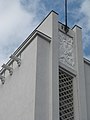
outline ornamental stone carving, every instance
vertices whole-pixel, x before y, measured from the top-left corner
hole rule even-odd
[[[59,32],[59,58],[60,62],[61,62],[72,67],[73,67],[75,63],[74,60],[74,47],[73,38],[70,37],[61,32]]]

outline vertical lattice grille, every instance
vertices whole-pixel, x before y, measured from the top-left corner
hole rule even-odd
[[[73,100],[73,77],[68,74],[64,72],[60,69],[60,65],[59,68],[59,112],[60,120],[74,120],[74,115]]]

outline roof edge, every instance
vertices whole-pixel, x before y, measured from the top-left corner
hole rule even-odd
[[[81,29],[83,28],[78,25],[74,25],[72,28],[73,30],[76,26],[77,27]]]
[[[85,62],[90,65],[90,60],[89,60],[85,58],[84,57],[84,62]]]
[[[27,38],[17,49],[12,55],[17,56],[19,56],[24,50],[34,39],[37,35],[43,38],[45,38],[46,41],[51,42],[51,37],[50,37],[43,33],[37,30],[34,30]],[[7,61],[6,65],[10,65],[9,66],[12,64],[13,60],[11,59],[8,61]],[[5,69],[3,68],[0,70],[0,74],[3,74],[5,71]]]
[[[35,29],[35,30],[39,28],[39,27],[47,18],[51,13],[56,13],[54,14],[60,15],[58,13],[53,10],[51,10],[46,16]]]

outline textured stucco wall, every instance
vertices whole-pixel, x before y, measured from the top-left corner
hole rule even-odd
[[[86,91],[86,95],[87,109],[87,116],[88,120],[90,120],[90,64],[89,64],[85,62],[84,64],[85,78]]]
[[[0,85],[0,120],[34,120],[35,98],[35,90],[36,72],[36,62],[37,44],[37,38],[34,38],[36,39],[32,41],[29,46],[25,49],[21,55],[21,62],[22,62],[20,67],[17,66],[16,62],[13,63],[13,67],[14,71],[13,70],[13,74],[11,77],[8,73],[6,76],[6,81],[4,85]]]

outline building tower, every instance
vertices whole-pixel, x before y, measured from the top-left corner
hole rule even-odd
[[[5,84],[0,86],[0,120],[36,120],[87,120],[87,111],[86,98],[85,79],[84,64],[82,46],[82,31],[80,27],[78,26],[74,26],[71,30],[70,27],[67,33],[65,31],[65,25],[64,25],[58,21],[58,14],[52,10],[47,16],[40,24],[28,37],[12,55],[11,59],[5,64],[0,72],[2,77],[3,75],[5,80]],[[16,63],[20,62],[20,66]],[[10,74],[10,70],[12,70],[12,74]],[[4,67],[6,66],[10,67],[8,68]]]

